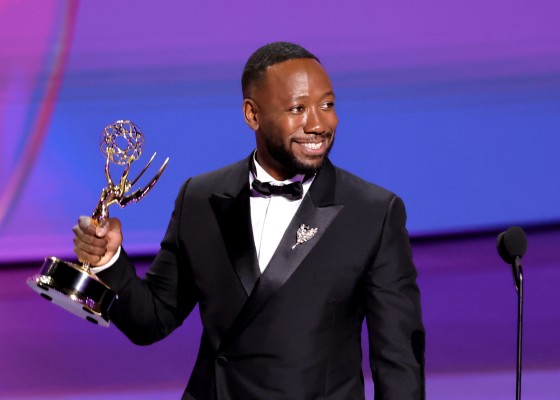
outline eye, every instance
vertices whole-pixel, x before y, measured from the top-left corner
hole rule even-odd
[[[320,108],[323,110],[329,110],[333,109],[335,105],[334,101],[328,101],[330,102],[326,102],[322,104],[321,104]]]
[[[290,108],[290,112],[297,114],[304,112],[305,108],[305,107],[301,105],[297,105]]]

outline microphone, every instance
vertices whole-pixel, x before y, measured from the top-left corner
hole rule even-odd
[[[500,256],[507,264],[514,264],[517,257],[522,258],[526,251],[527,247],[527,239],[525,233],[522,228],[514,226],[499,234],[497,240],[497,249]]]
[[[521,400],[522,345],[522,332],[523,310],[523,272],[520,260],[524,255],[527,249],[527,240],[526,235],[522,228],[514,226],[499,234],[497,240],[497,250],[501,258],[507,263],[511,265],[516,289],[518,294],[518,307],[517,330],[517,363],[516,386],[516,400]]]

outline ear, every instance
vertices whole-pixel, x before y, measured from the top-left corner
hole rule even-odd
[[[244,99],[242,105],[245,121],[250,128],[255,131],[259,128],[258,117],[258,107],[256,103],[251,99]]]

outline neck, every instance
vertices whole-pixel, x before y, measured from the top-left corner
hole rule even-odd
[[[298,174],[291,174],[286,171],[285,173],[280,173],[276,170],[262,164],[258,159],[256,150],[253,156],[252,171],[255,178],[257,177],[257,166],[260,167],[261,171],[265,173],[269,176],[276,181],[285,181],[295,177]],[[263,179],[262,175],[260,178]]]
[[[307,171],[295,171],[288,172],[288,169],[273,169],[259,162],[258,157],[257,150],[255,150],[252,156],[251,168],[254,177],[257,178],[257,171],[256,166],[259,166],[261,171],[268,175],[272,179],[279,182],[288,181],[302,181],[304,182],[308,180],[312,177],[316,175],[319,169],[311,169]],[[280,170],[283,172],[278,172]]]

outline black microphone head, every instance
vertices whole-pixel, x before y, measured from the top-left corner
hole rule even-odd
[[[526,251],[527,247],[527,240],[525,232],[519,227],[514,226],[507,229],[506,231],[499,234],[497,240],[497,249],[500,256],[503,260],[509,264],[514,264],[516,257],[522,258]]]

